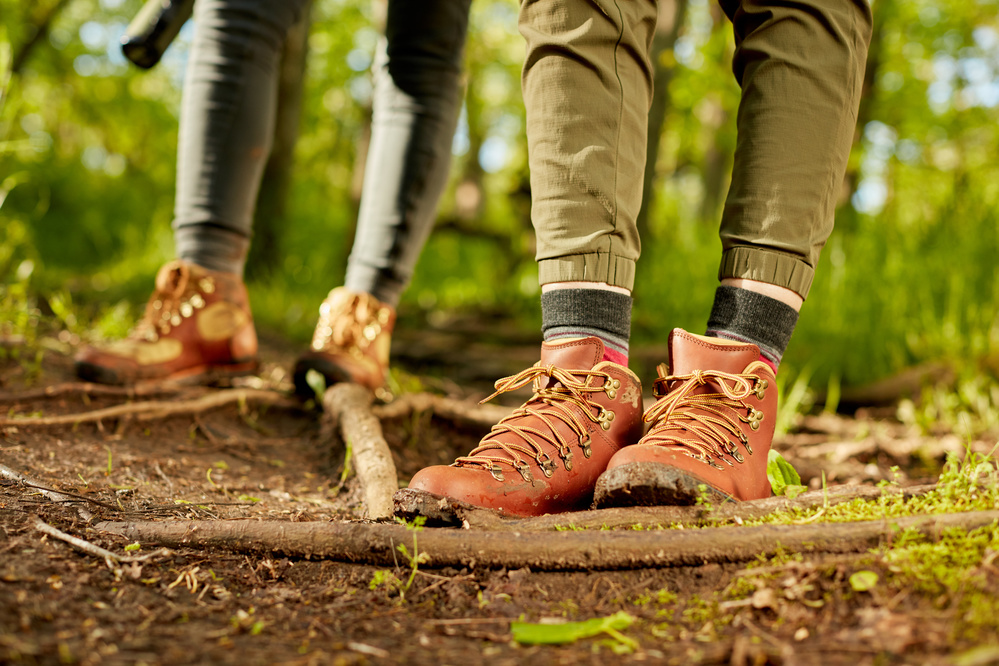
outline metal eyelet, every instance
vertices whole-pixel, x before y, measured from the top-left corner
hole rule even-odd
[[[617,393],[621,386],[620,380],[616,379],[612,379],[605,383],[604,387],[607,395],[610,400],[615,400],[617,396]]]
[[[519,472],[524,480],[529,483],[533,484],[534,480],[531,474],[529,466],[524,462],[519,460],[514,463],[515,469]]]
[[[733,442],[729,441],[728,443],[730,447],[727,452],[730,456],[740,463],[744,463],[744,458],[738,450],[737,446]]]
[[[760,427],[760,423],[764,418],[764,414],[761,410],[757,410],[751,407],[750,406],[747,420],[752,430],[757,431]]]
[[[568,450],[564,452],[560,452],[560,457],[562,458],[564,467],[566,471],[571,471],[573,466],[573,453]]]
[[[493,464],[489,470],[495,480],[502,482],[506,479],[501,468],[497,465]]]
[[[606,431],[610,429],[611,423],[615,418],[615,414],[612,410],[602,409],[600,414],[598,415],[597,419],[602,429]]]
[[[587,435],[586,433],[580,441],[579,445],[583,451],[584,457],[588,459],[592,456],[591,439],[588,433]]]
[[[546,453],[544,459],[538,459],[537,461],[542,471],[547,478],[551,478],[556,468],[556,464]]]
[[[765,379],[758,379],[754,388],[753,392],[757,398],[761,400],[764,399],[765,391],[769,387],[769,382]]]

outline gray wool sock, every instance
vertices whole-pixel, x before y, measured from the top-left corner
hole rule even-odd
[[[561,338],[596,336],[602,340],[606,350],[615,362],[626,363],[629,346],[632,300],[630,296],[607,290],[606,289],[553,289],[541,295],[542,317],[542,330],[545,342]]]
[[[785,303],[754,291],[728,286],[719,286],[716,291],[714,302],[705,335],[741,342],[748,342],[759,346],[762,355],[776,370],[791,338],[798,319],[798,313]]]

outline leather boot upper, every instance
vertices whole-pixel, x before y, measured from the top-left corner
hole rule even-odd
[[[396,319],[395,309],[366,293],[356,292],[340,287],[331,291],[320,307],[320,314],[309,351],[301,356],[296,364],[294,373],[296,389],[300,394],[308,396],[311,391],[304,375],[311,369],[323,374],[328,385],[338,382],[352,382],[365,386],[374,391],[384,386],[389,360],[391,335]]]
[[[497,381],[495,395],[533,383],[533,395],[521,407],[495,425],[474,450],[451,465],[425,468],[416,474],[408,487],[517,515],[539,515],[585,508],[591,499],[595,482],[614,453],[639,439],[642,431],[642,401],[640,381],[628,368],[602,360],[604,346],[597,337],[543,344],[540,362],[521,373]]]
[[[760,360],[760,350],[754,345],[695,335],[674,328],[669,341],[669,364],[659,366],[659,375],[655,382],[656,402],[643,417],[651,426],[637,446],[628,447],[615,455],[608,465],[609,470],[636,463],[668,466],[687,476],[696,484],[703,484],[731,499],[744,500],[768,497],[773,493],[765,470],[775,429],[777,410],[777,386],[772,368]]]
[[[126,338],[106,345],[86,347],[76,357],[76,370],[83,379],[107,383],[124,384],[146,380],[174,380],[194,378],[209,374],[245,374],[256,369],[257,340],[245,286],[239,276],[205,269],[189,262],[175,260],[163,266],[157,274],[154,292],[147,303],[143,317]]]

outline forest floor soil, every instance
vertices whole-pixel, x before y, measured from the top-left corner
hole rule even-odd
[[[959,620],[930,595],[858,589],[850,577],[861,571],[887,572],[877,554],[792,553],[740,562],[616,570],[548,571],[518,568],[412,566],[404,552],[389,566],[218,549],[134,547],[125,539],[97,528],[101,521],[249,520],[292,522],[361,521],[363,493],[345,458],[345,445],[305,405],[238,402],[207,411],[146,421],[124,418],[38,427],[7,425],[0,434],[0,463],[31,481],[0,480],[0,664],[430,664],[434,665],[659,663],[765,664],[999,663],[999,650],[958,631]],[[806,417],[775,445],[813,488],[827,486],[933,483],[947,451],[961,452],[967,444],[952,434],[921,435],[893,420],[891,410]],[[128,397],[73,391],[50,397],[37,389],[73,381],[70,355],[47,352],[29,386],[18,362],[0,366],[6,416],[80,414],[125,403],[206,395],[205,389],[191,388],[170,397]],[[484,431],[415,412],[381,422],[402,484],[428,464],[446,464],[473,447]],[[606,618],[623,611],[634,620],[626,629],[559,645],[524,645],[512,639],[511,622],[556,622]],[[248,385],[284,389],[294,351],[274,343],[264,349],[264,368]],[[141,562],[112,561],[83,551],[38,529],[38,521],[123,556],[152,556]],[[482,397],[489,387],[429,378],[425,384],[470,401]],[[74,501],[54,502],[38,485],[68,495]],[[401,353],[419,377],[418,353]]]

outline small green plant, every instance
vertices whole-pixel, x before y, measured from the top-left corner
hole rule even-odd
[[[326,379],[324,375],[315,369],[310,369],[306,372],[305,381],[314,393],[316,402],[321,405],[327,388]]]
[[[400,590],[402,586],[401,580],[392,572],[388,570],[376,570],[373,575],[368,588],[374,591],[380,587],[385,587],[391,590]]]
[[[695,505],[701,507],[705,514],[709,514],[714,511],[714,507],[710,500],[711,497],[707,484],[699,484],[697,487],[698,495],[695,501]]]
[[[791,464],[776,450],[770,449],[768,456],[767,469],[767,475],[774,494],[779,496],[785,495],[791,498],[795,497],[808,488],[801,484],[800,476]]]
[[[370,589],[374,590],[380,587],[385,587],[392,591],[398,591],[401,600],[405,602],[405,595],[411,587],[415,578],[419,571],[419,565],[429,561],[429,555],[418,550],[417,533],[422,530],[426,520],[425,516],[419,516],[410,521],[397,518],[397,522],[405,526],[408,531],[412,532],[413,536],[412,553],[405,544],[400,544],[395,548],[406,560],[410,570],[410,574],[406,581],[402,581],[395,573],[387,570],[377,570],[369,584]]]

